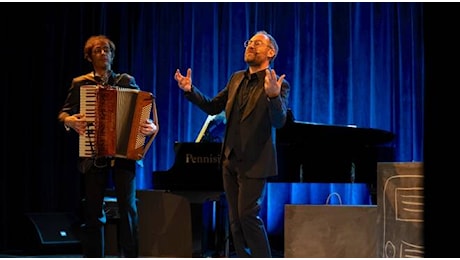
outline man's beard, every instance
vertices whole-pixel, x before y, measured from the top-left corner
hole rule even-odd
[[[257,53],[251,53],[248,55],[245,54],[245,55],[244,59],[247,64],[250,65],[258,65],[257,58]]]

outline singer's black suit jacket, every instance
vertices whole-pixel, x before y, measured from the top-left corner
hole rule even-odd
[[[275,129],[284,126],[287,116],[287,102],[290,86],[285,79],[282,84],[280,95],[270,100],[264,91],[263,84],[253,91],[243,112],[240,122],[242,131],[241,136],[242,157],[245,158],[243,167],[252,170],[246,171],[248,177],[257,178],[262,178],[277,175],[277,159],[275,141]],[[246,71],[241,70],[234,73],[229,80],[225,88],[218,93],[212,100],[198,90],[197,86],[193,86],[191,92],[185,92],[186,98],[195,104],[205,112],[212,115],[217,114],[225,109],[227,122],[231,121],[231,110],[233,109],[239,86],[243,79]],[[228,156],[235,145],[227,141],[236,139],[228,137],[228,132],[229,124],[227,123],[225,136],[222,150],[223,156]]]

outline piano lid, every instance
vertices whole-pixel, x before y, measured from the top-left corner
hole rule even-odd
[[[317,123],[297,121],[294,118],[291,110],[288,110],[288,119],[285,126],[282,128],[277,130],[277,143],[317,143],[319,142],[323,144],[325,143],[348,144],[352,146],[369,145],[373,146],[390,142],[394,139],[394,133],[384,130],[372,128],[364,128],[353,125],[332,125]]]
[[[375,145],[387,143],[394,139],[394,134],[384,130],[372,128],[359,128],[355,126],[335,125],[330,125],[297,121],[293,121],[292,123],[288,123],[282,128],[277,131],[277,138],[282,142],[294,142],[311,141],[316,142],[316,140],[331,142],[349,143],[360,144]]]

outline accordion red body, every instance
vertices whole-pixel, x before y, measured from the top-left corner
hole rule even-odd
[[[93,85],[86,85],[80,87],[80,113],[85,114],[88,122],[87,130],[85,136],[80,136],[79,145],[79,153],[80,157],[117,157],[138,160],[143,158],[148,150],[156,134],[149,137],[148,138],[140,133],[140,123],[149,118],[152,113],[154,122],[158,126],[158,121],[154,96],[149,92],[134,89]]]

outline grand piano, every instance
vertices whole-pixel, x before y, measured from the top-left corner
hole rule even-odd
[[[330,125],[296,121],[289,109],[287,122],[284,127],[276,131],[276,143],[278,159],[278,176],[270,178],[268,182],[313,183],[364,183],[368,185],[372,200],[376,205],[377,162],[394,161],[394,150],[391,143],[394,138],[394,134],[384,130],[369,128],[362,128],[350,125]],[[176,155],[174,164],[169,170],[153,172],[153,189],[165,190],[180,194],[190,192],[196,193],[223,192],[222,177],[219,163],[220,159],[221,142],[202,142],[198,143],[186,142],[176,142],[174,146]]]
[[[276,143],[278,159],[278,176],[270,178],[268,182],[300,182],[323,183],[366,183],[370,188],[370,192],[374,191],[377,181],[377,162],[394,161],[394,149],[391,143],[394,138],[394,134],[385,130],[370,128],[362,128],[351,125],[331,125],[296,121],[289,109],[287,122],[284,127],[276,131]],[[154,189],[173,191],[223,191],[220,163],[221,142],[176,142],[173,147],[176,155],[174,164],[169,170],[153,172],[153,185]]]
[[[279,175],[269,181],[274,182],[296,182],[319,183],[363,183],[367,184],[374,202],[376,202],[377,162],[394,161],[394,149],[391,142],[394,138],[394,134],[385,130],[370,128],[362,128],[351,125],[332,125],[295,121],[291,112],[286,125],[277,131],[276,141],[278,156],[278,167]]]

